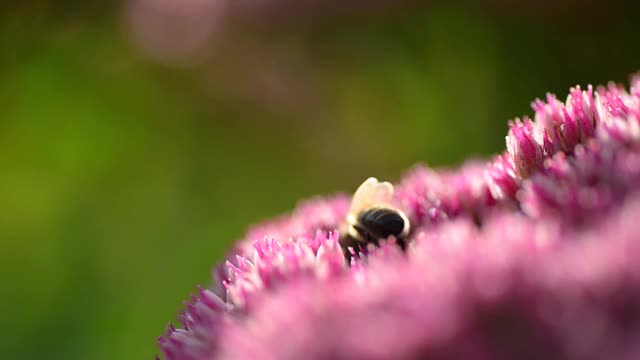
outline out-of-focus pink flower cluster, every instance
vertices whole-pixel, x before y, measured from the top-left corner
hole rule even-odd
[[[126,0],[123,13],[125,22],[132,38],[144,53],[154,59],[163,63],[175,65],[187,65],[200,62],[209,55],[210,50],[217,48],[217,42],[229,34],[225,34],[236,23],[258,23],[275,25],[283,20],[301,18],[308,20],[315,16],[337,14],[349,15],[353,17],[377,10],[385,11],[390,8],[409,4],[414,0],[350,0],[339,2],[334,2],[319,0],[194,0]]]
[[[640,359],[640,234],[640,81],[640,77],[633,77],[629,92],[618,86],[573,88],[564,104],[551,95],[532,104],[536,116],[510,122],[506,152],[488,162],[469,162],[457,169],[439,171],[420,166],[408,173],[396,188],[394,204],[408,215],[412,229],[405,254],[389,240],[346,263],[336,234],[348,211],[349,197],[341,195],[315,199],[300,205],[292,214],[254,227],[235,249],[226,263],[214,269],[214,284],[195,295],[181,316],[182,329],[170,326],[158,342],[167,360],[235,359],[510,359],[514,358],[577,359]]]

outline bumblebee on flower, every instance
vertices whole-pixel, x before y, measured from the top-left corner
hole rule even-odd
[[[398,245],[404,249],[405,245],[405,240],[410,230],[410,223],[403,211],[391,205],[394,194],[394,186],[388,182],[379,182],[375,177],[370,177],[361,184],[354,194],[351,203],[346,219],[341,231],[342,237],[340,242],[348,259],[360,248],[370,244],[379,245],[379,240],[394,237]]]

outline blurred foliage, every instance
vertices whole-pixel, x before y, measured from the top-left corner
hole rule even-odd
[[[387,9],[287,16],[286,6],[280,16],[236,15],[212,43],[196,61],[168,63],[145,53],[125,20],[123,4],[69,1],[63,2],[35,1],[0,5],[0,163],[3,169],[0,184],[1,291],[5,335],[0,338],[0,353],[11,359],[145,359],[156,353],[154,341],[198,283],[207,285],[210,267],[222,258],[224,251],[251,223],[290,210],[298,200],[319,194],[353,190],[362,179],[373,175],[392,180],[418,161],[437,166],[454,165],[471,156],[486,156],[503,150],[507,119],[531,113],[528,102],[550,90],[562,97],[571,85],[625,80],[631,72],[640,69],[636,3],[623,1],[607,8],[570,5],[543,11],[521,10],[494,0],[482,8],[459,2],[453,4],[410,2]]]

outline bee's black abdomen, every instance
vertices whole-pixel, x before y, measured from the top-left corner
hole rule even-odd
[[[402,233],[405,227],[405,223],[402,216],[396,210],[385,208],[374,208],[361,212],[358,217],[358,222],[361,227],[359,230],[367,231],[364,237],[371,239],[383,239],[392,236],[399,237]]]
[[[410,225],[405,223],[405,217],[395,210],[390,208],[372,208],[359,213],[356,222],[350,225],[350,230],[345,236],[341,237],[340,242],[347,262],[351,261],[353,251],[356,254],[361,251],[366,251],[367,246],[371,244],[376,246],[380,245],[380,241],[392,236],[396,237],[395,242],[402,250],[406,249],[407,244],[404,238],[406,229]]]

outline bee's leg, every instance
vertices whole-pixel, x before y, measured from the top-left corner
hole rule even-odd
[[[400,247],[403,252],[406,251],[407,244],[405,240],[402,238],[397,238],[396,240],[396,244]]]
[[[350,264],[352,256],[353,256],[351,252],[353,250],[357,252],[360,247],[360,244],[362,244],[352,237],[347,235],[346,235],[342,237],[341,236],[340,241],[339,240],[344,255],[348,265],[349,264]],[[351,251],[349,248],[353,249]]]

